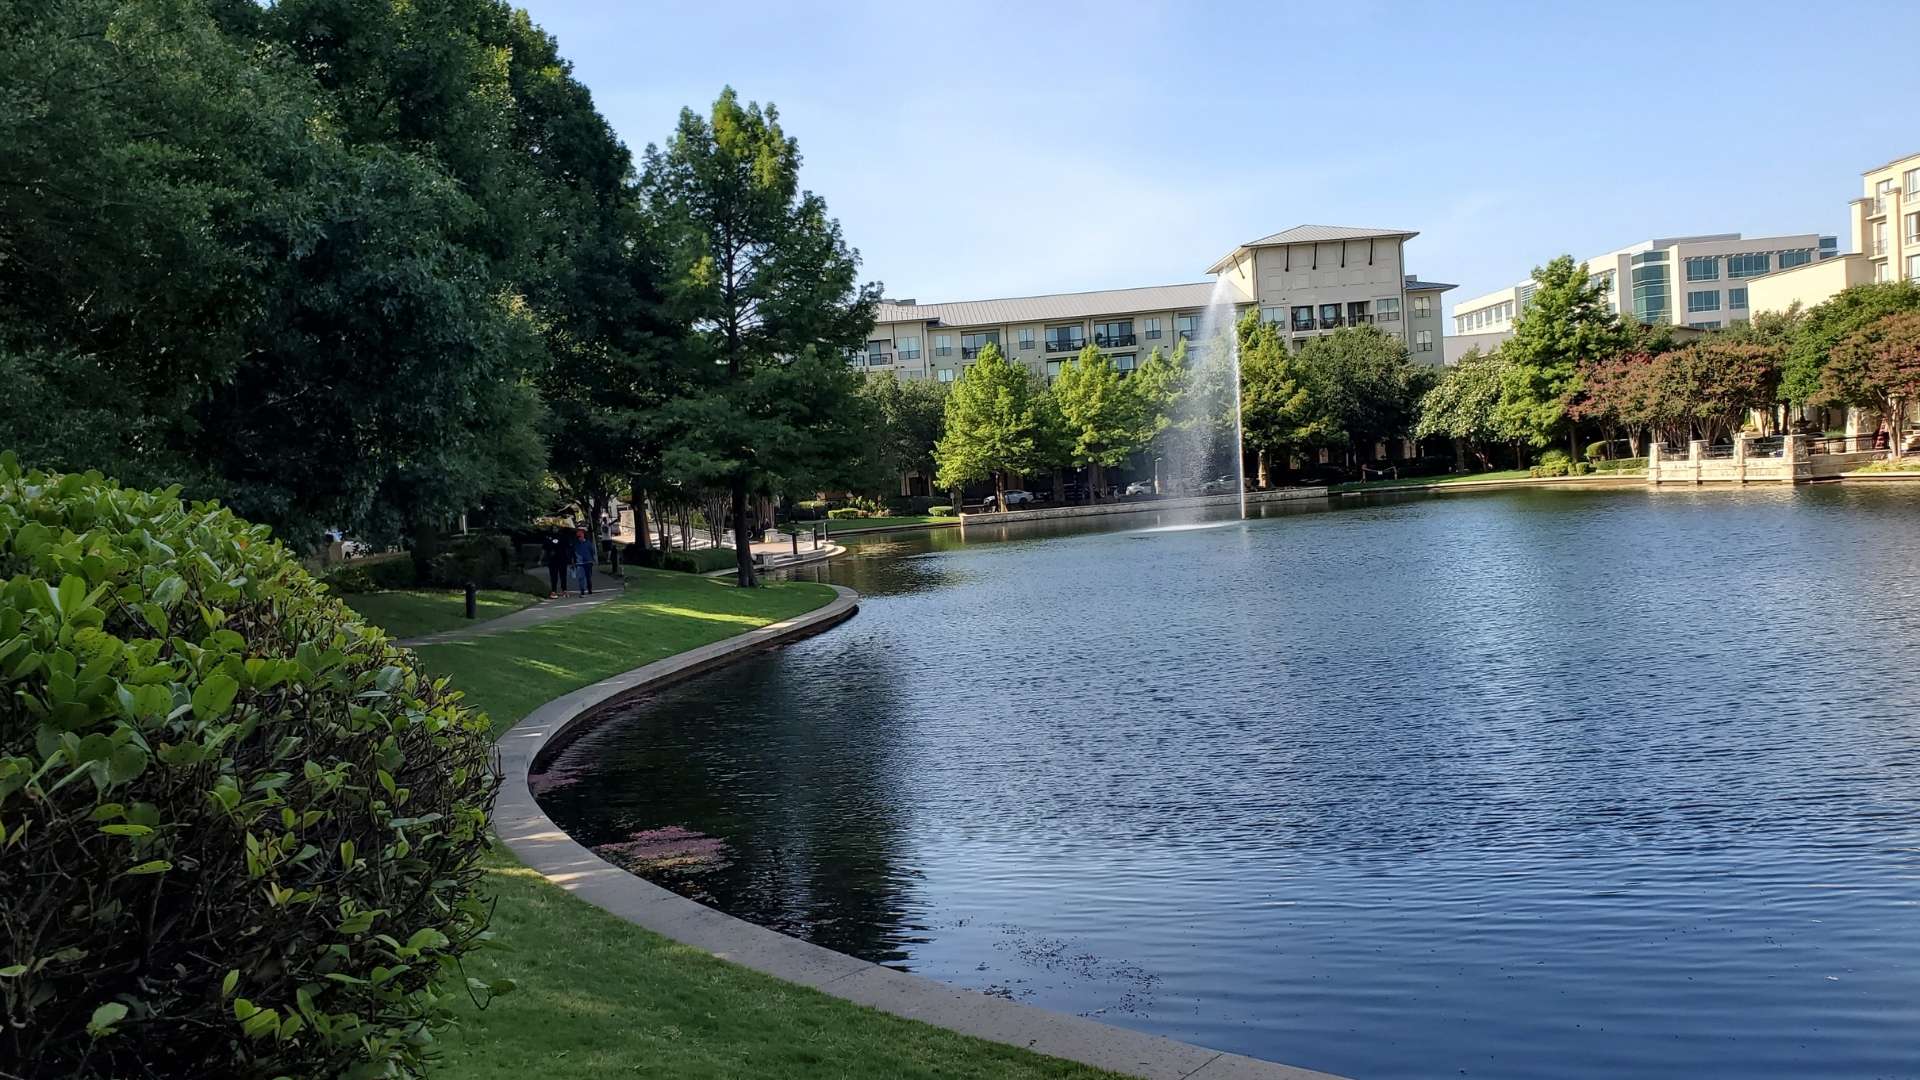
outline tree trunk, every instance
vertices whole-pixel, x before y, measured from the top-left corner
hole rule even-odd
[[[643,552],[651,551],[652,546],[646,509],[646,494],[638,484],[631,484],[629,500],[633,508],[635,519],[634,529],[636,538]]]
[[[736,553],[737,584],[741,587],[756,587],[758,583],[754,571],[752,559],[752,543],[749,531],[747,480],[745,476],[736,476],[732,482],[732,512]]]
[[[1004,470],[995,470],[994,474],[996,494],[995,508],[996,512],[1003,513],[1007,511],[1006,501],[1006,487]]]
[[[1906,404],[1900,397],[1891,397],[1888,402],[1887,414],[1889,418],[1886,422],[1889,434],[1890,458],[1896,460],[1903,458],[1904,434],[1902,430]]]
[[[1257,468],[1257,487],[1263,491],[1269,487],[1268,460],[1268,455],[1265,447],[1256,450]]]

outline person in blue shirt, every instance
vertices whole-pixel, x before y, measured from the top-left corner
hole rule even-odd
[[[574,549],[574,563],[579,585],[579,595],[591,595],[593,591],[593,570],[597,555],[596,548],[585,527],[577,528]]]

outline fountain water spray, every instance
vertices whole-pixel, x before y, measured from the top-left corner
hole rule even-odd
[[[1231,422],[1231,472],[1239,499],[1240,517],[1245,518],[1247,508],[1241,393],[1235,304],[1240,294],[1224,276],[1217,281],[1194,337],[1189,343],[1189,390],[1183,402],[1180,420],[1186,437],[1178,441],[1183,445],[1182,477],[1190,483],[1189,493],[1198,493],[1226,451],[1225,422]]]

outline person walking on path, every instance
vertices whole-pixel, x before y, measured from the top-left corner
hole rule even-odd
[[[579,579],[579,595],[585,596],[593,593],[592,575],[597,556],[596,548],[585,527],[576,530],[573,552],[573,559]]]
[[[544,561],[549,573],[550,590],[549,599],[558,598],[568,587],[567,573],[573,558],[573,540],[562,531],[556,529],[546,537],[544,544]]]

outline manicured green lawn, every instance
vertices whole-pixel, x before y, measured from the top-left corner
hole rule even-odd
[[[862,530],[906,526],[951,524],[960,521],[957,516],[908,515],[823,521],[829,535],[850,533]]]
[[[464,974],[484,979],[512,978],[518,989],[481,1010],[460,999],[461,1025],[440,1043],[445,1057],[435,1076],[482,1079],[655,1077],[694,1080],[877,1080],[906,1077],[970,1080],[1117,1080],[1111,1074],[899,1019],[751,972],[633,926],[554,887],[501,849],[489,863],[489,887],[498,898],[492,927],[508,948],[467,958]],[[631,569],[623,597],[591,612],[483,639],[425,647],[418,651],[430,670],[449,675],[503,732],[527,712],[555,696],[658,658],[819,607],[834,597],[825,585],[789,581],[750,591],[696,575]]]
[[[470,625],[517,611],[536,602],[538,598],[529,594],[503,590],[479,590],[476,599],[476,619],[470,623],[464,616],[464,591],[422,589],[349,594],[340,597],[346,604],[372,623],[379,626],[396,638],[410,638]]]
[[[1452,483],[1529,478],[1529,472],[1524,469],[1514,469],[1471,474],[1452,474],[1401,479],[1386,479],[1343,483],[1330,486],[1330,491],[1350,491],[1384,487],[1407,486],[1429,486]]]

